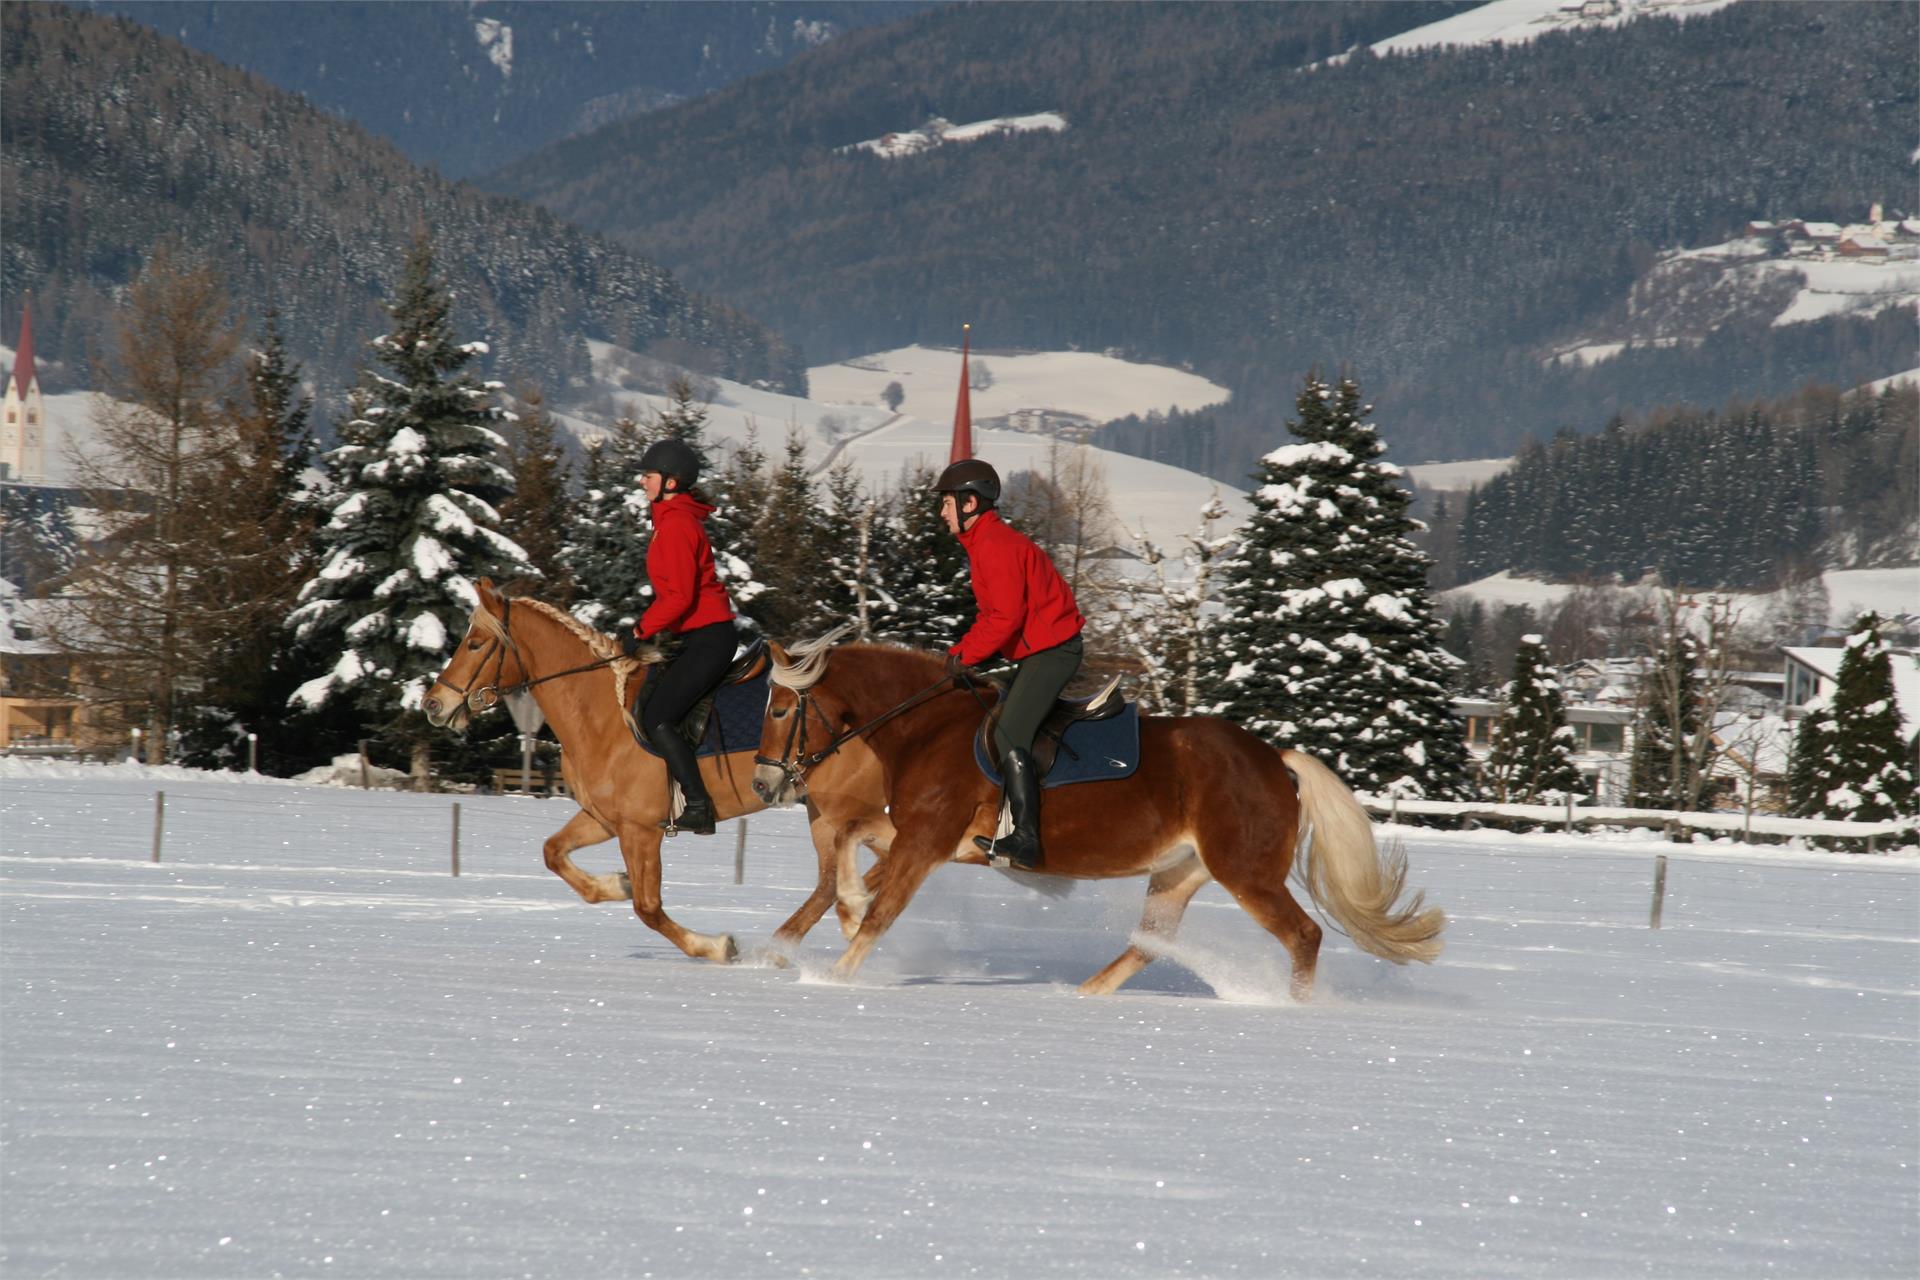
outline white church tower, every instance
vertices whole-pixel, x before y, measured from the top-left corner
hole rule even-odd
[[[44,450],[46,419],[43,394],[35,371],[29,302],[24,311],[13,370],[6,380],[3,405],[0,409],[0,479],[40,483],[45,481]]]

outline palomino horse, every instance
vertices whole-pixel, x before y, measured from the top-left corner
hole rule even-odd
[[[502,596],[484,579],[477,586],[479,601],[465,636],[423,700],[423,709],[434,725],[464,728],[473,710],[485,710],[503,695],[523,689],[535,698],[563,746],[562,772],[580,811],[544,843],[545,863],[588,903],[630,899],[640,919],[690,955],[730,963],[739,955],[733,937],[688,931],[668,916],[662,906],[660,849],[669,788],[665,763],[637,746],[620,708],[640,664],[621,656],[617,642],[548,604]],[[856,847],[864,841],[882,852],[893,831],[884,809],[877,760],[862,746],[830,769],[808,808],[821,876],[813,894],[774,934],[776,947],[789,950],[838,899],[844,928],[850,937],[867,898],[854,867]],[[767,807],[748,788],[752,748],[704,758],[699,763],[720,819],[738,817]],[[572,851],[618,836],[625,875],[589,875],[573,865]]]
[[[1400,905],[1407,870],[1403,850],[1378,850],[1367,813],[1335,774],[1307,753],[1274,748],[1225,719],[1199,716],[1141,718],[1141,768],[1129,778],[1073,784],[1046,792],[1041,807],[1045,874],[1079,878],[1151,876],[1139,933],[1170,941],[1192,896],[1213,879],[1292,953],[1292,996],[1304,1001],[1311,993],[1322,931],[1286,888],[1295,864],[1310,896],[1362,949],[1395,963],[1436,958],[1445,916],[1417,893]],[[768,803],[789,802],[809,789],[811,768],[831,745],[859,732],[880,760],[895,829],[879,889],[833,975],[851,977],[937,864],[973,852],[972,837],[995,832],[1000,794],[975,765],[972,746],[982,710],[972,697],[938,696],[885,719],[941,681],[941,659],[928,653],[863,643],[834,648],[830,636],[783,652],[776,645],[773,684],[753,786]],[[1152,961],[1152,953],[1136,942],[1079,989],[1086,994],[1110,994]]]

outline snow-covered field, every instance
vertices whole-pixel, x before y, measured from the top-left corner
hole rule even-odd
[[[977,868],[940,871],[852,987],[821,981],[838,935],[825,924],[793,970],[687,961],[617,905],[584,906],[541,867],[537,843],[571,811],[564,801],[462,799],[462,876],[449,875],[451,801],[164,772],[0,763],[0,1274],[83,1277],[428,1276],[1910,1276],[1920,1269],[1920,868],[1915,860],[1407,829],[1415,880],[1452,913],[1448,950],[1433,968],[1392,969],[1328,932],[1318,1001],[1290,1004],[1283,953],[1215,888],[1202,892],[1177,951],[1114,998],[1080,999],[1072,986],[1118,952],[1138,912],[1140,881],[1089,884],[1050,900]],[[684,923],[763,940],[812,878],[799,814],[753,816],[743,885],[733,885],[733,830],[668,846],[667,904]],[[1662,930],[1647,928],[1653,853],[1671,854]],[[150,862],[155,788],[166,789],[164,861]]]

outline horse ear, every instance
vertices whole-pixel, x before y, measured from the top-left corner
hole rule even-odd
[[[772,656],[773,660],[783,666],[790,665],[789,655],[786,649],[776,641],[769,639],[767,643],[769,652]]]
[[[475,585],[479,600],[483,608],[497,612],[501,604],[501,597],[495,588],[490,578],[482,577]]]

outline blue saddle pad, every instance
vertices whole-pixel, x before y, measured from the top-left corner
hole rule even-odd
[[[756,750],[760,741],[762,726],[769,700],[768,675],[765,671],[752,679],[736,684],[724,684],[718,689],[705,734],[695,754],[699,757]],[[640,745],[649,755],[660,755],[648,741],[636,734]]]
[[[1042,790],[1076,783],[1124,778],[1137,771],[1140,753],[1138,704],[1128,703],[1122,712],[1108,719],[1072,722],[1067,728],[1053,764],[1041,781]],[[980,734],[974,736],[975,761],[982,774],[997,787],[1003,785],[1002,776],[993,767]]]

